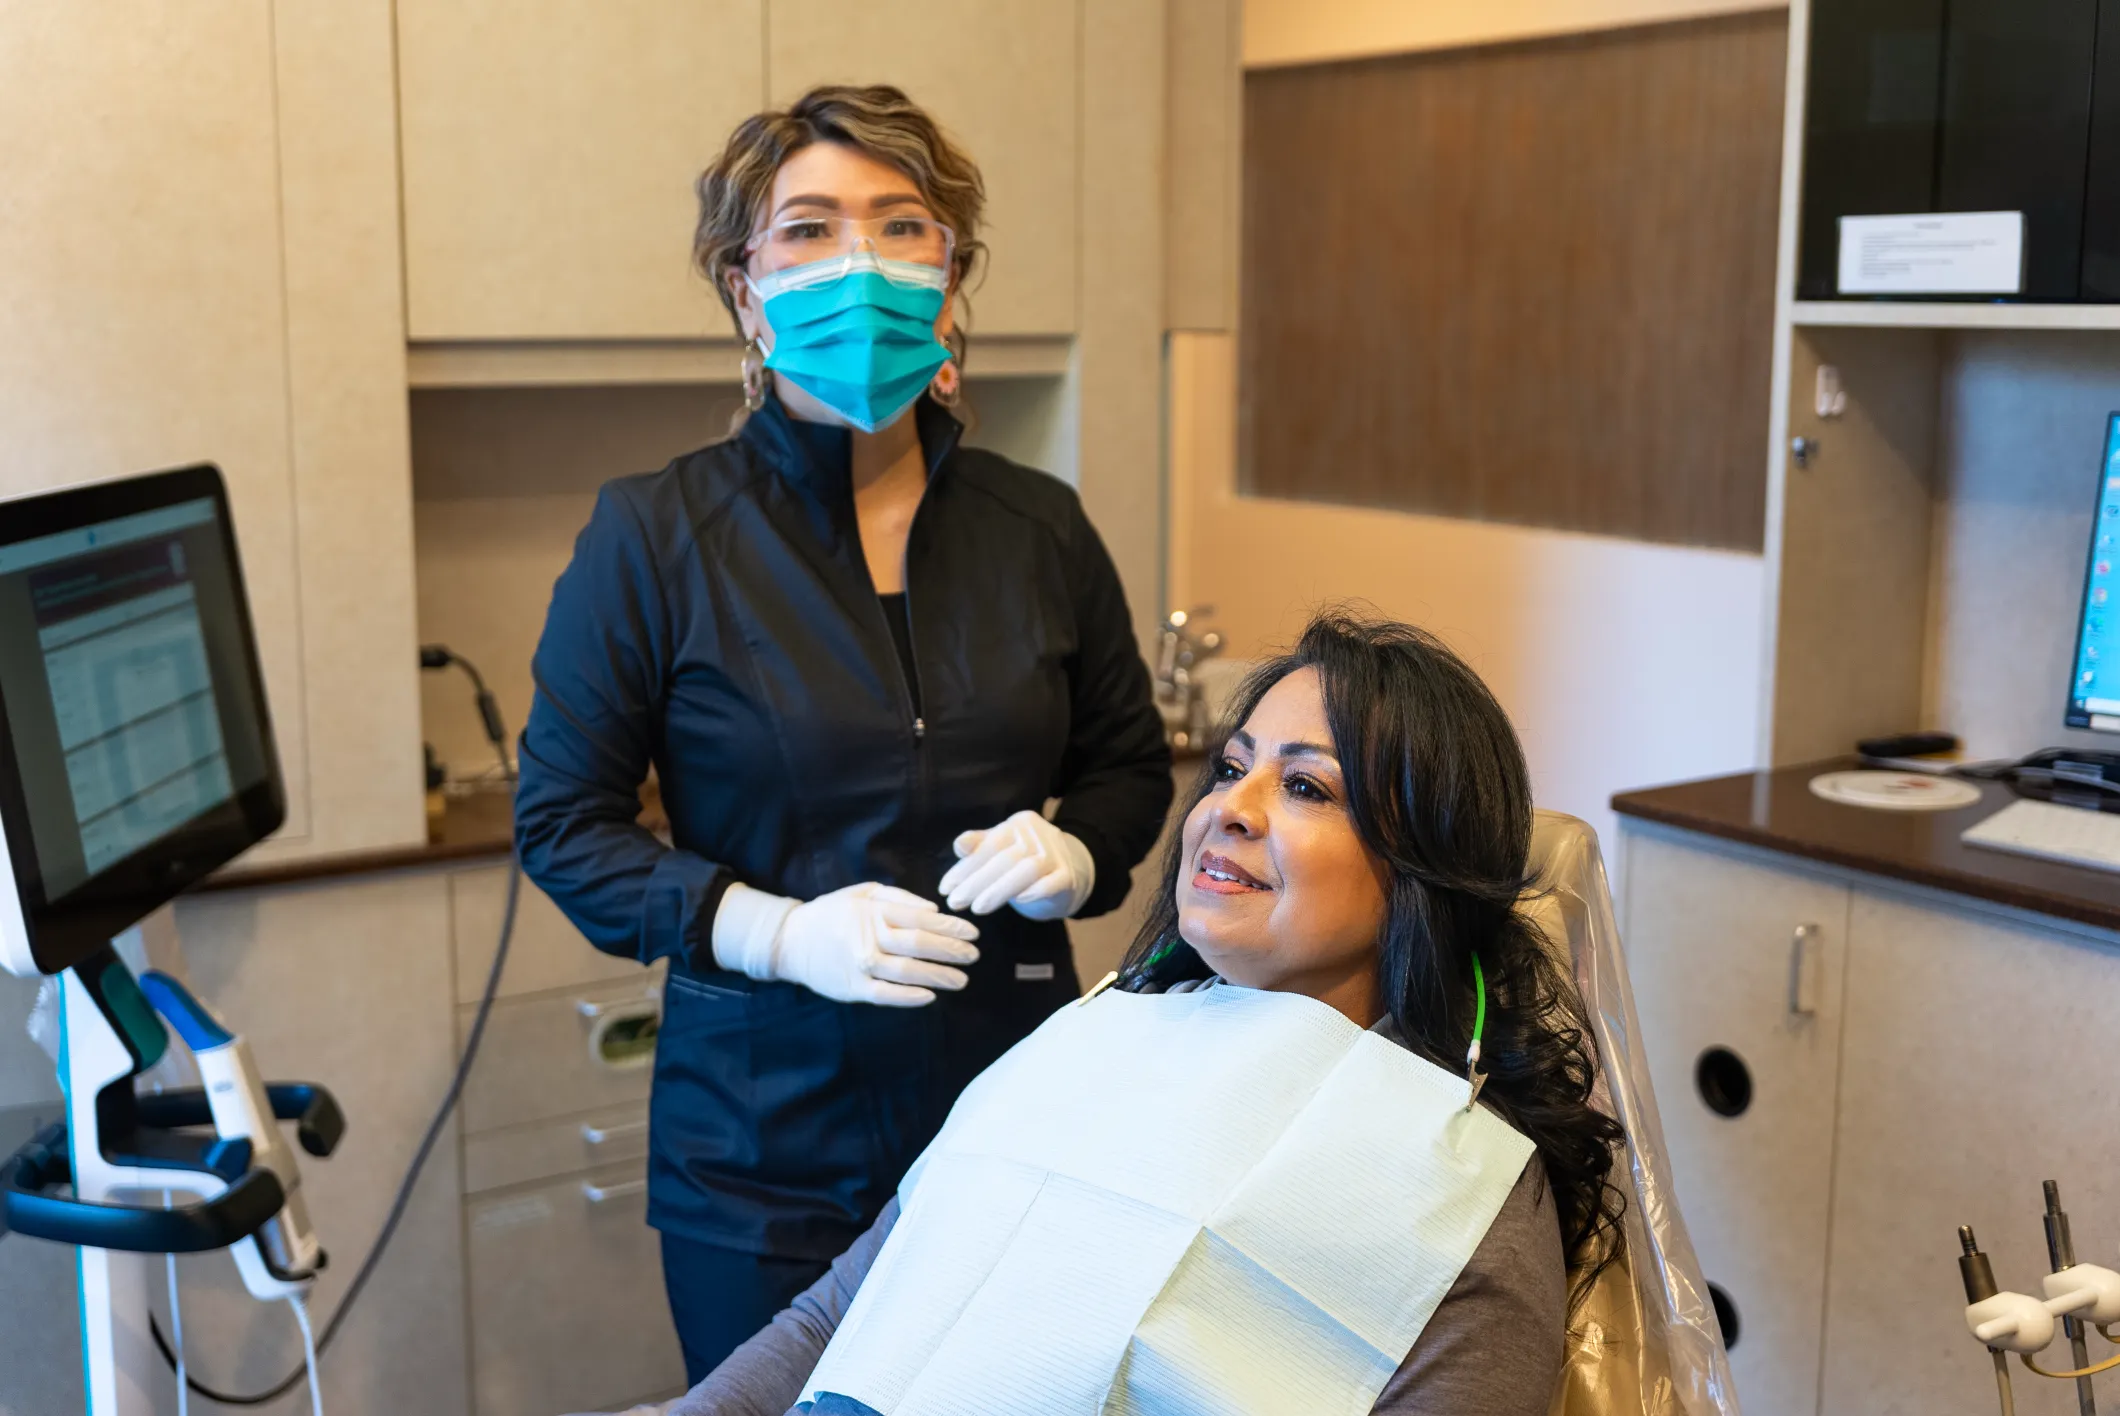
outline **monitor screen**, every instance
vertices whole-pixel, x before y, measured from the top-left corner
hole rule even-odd
[[[43,971],[66,966],[278,826],[285,807],[224,489],[216,469],[193,468],[0,504],[0,701],[5,730],[0,762],[0,814],[31,952]]]
[[[2067,726],[2120,733],[2120,604],[2114,597],[2120,586],[2114,567],[2120,563],[2120,411],[2109,416],[2098,479],[2098,494],[2094,508],[2066,720]]]

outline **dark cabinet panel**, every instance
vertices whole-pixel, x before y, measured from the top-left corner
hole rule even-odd
[[[2083,229],[2084,252],[2080,298],[2087,301],[2120,303],[2120,0],[2100,0],[2094,86]]]
[[[2078,295],[2085,182],[2088,155],[2097,0],[1950,0],[1935,209],[1943,211],[2023,211],[2026,230],[2026,299],[2073,301]]]
[[[1837,292],[1838,220],[1841,216],[1928,211],[1933,208],[1942,92],[1944,0],[1819,0],[1813,9],[1805,123],[1798,290],[1800,298],[1832,298]]]
[[[2117,53],[2120,0],[1820,0],[1813,14],[1797,294],[1805,299],[1837,296],[1838,220],[1847,215],[1929,212],[2021,211],[2027,224],[2023,299],[2057,301],[2080,299],[2087,215],[2097,207],[2093,144],[2093,94],[2100,50]],[[2120,114],[2105,148],[2120,157]],[[2120,71],[2108,67],[2109,86],[2120,90]],[[2107,227],[2120,217],[2120,198],[2115,198]]]

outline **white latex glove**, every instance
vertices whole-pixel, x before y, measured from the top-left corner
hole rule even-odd
[[[952,845],[960,858],[938,884],[951,909],[984,915],[1008,905],[1029,919],[1052,920],[1072,917],[1094,889],[1095,865],[1086,846],[1035,811],[1017,812],[992,829],[963,832]]]
[[[836,1001],[912,1007],[934,1002],[935,990],[960,991],[968,981],[960,966],[976,962],[978,929],[968,921],[942,914],[932,902],[897,888],[866,881],[802,903],[735,883],[725,893],[712,925],[712,950],[717,963],[753,978],[790,980]]]

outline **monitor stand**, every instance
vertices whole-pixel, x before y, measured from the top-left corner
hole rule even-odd
[[[113,940],[113,949],[59,975],[61,1029],[60,1078],[66,1099],[74,1198],[93,1203],[154,1203],[170,1193],[193,1193],[200,1175],[155,1177],[111,1164],[102,1146],[99,1101],[105,1091],[158,1064],[170,1050],[166,1031],[142,996],[123,955],[168,969],[180,956],[173,908],[165,906]],[[159,1258],[151,1254],[81,1246],[78,1253],[84,1376],[89,1416],[142,1416],[156,1409],[155,1393],[170,1381],[148,1333],[149,1302]],[[139,1182],[146,1178],[168,1178],[172,1184],[149,1189]]]

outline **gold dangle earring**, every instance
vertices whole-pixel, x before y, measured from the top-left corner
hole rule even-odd
[[[754,337],[746,341],[740,364],[742,389],[745,408],[751,412],[757,412],[763,405],[766,398],[764,353],[758,339]]]

